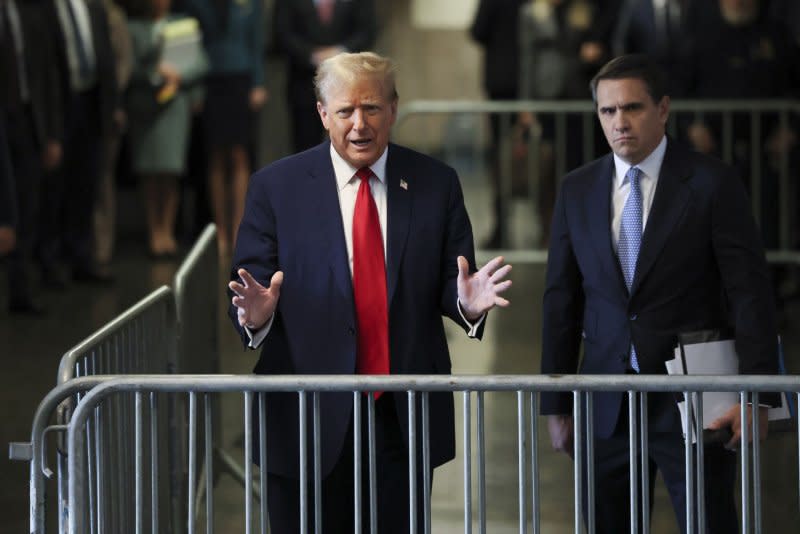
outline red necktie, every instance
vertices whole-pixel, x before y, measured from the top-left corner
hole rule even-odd
[[[357,373],[362,374],[389,374],[388,316],[386,274],[383,242],[377,208],[370,189],[369,180],[373,173],[369,168],[362,168],[355,174],[361,181],[356,200],[353,221],[353,281],[357,326]],[[377,391],[376,398],[381,394]]]
[[[334,0],[317,0],[317,8],[318,14],[320,21],[324,24],[329,24],[333,16],[334,6]]]

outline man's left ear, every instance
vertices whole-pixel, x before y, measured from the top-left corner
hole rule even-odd
[[[659,115],[662,119],[662,123],[666,124],[669,115],[670,97],[666,95],[662,97],[662,98],[658,105],[659,111]]]
[[[329,129],[327,112],[322,102],[317,101],[317,110],[324,128],[327,130]]]

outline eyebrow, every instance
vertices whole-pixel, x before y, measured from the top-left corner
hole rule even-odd
[[[625,103],[619,106],[603,106],[598,109],[602,113],[610,113],[615,111],[619,109],[623,111],[634,111],[640,109],[644,107],[644,103],[639,101],[635,101],[633,102]]]

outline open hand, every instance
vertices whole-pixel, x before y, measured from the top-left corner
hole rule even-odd
[[[238,321],[241,326],[254,330],[258,330],[264,326],[274,313],[280,296],[280,290],[283,280],[283,271],[278,271],[272,276],[269,287],[265,287],[255,280],[247,270],[241,268],[237,272],[243,282],[229,281],[229,287],[235,294],[230,302],[237,307]]]
[[[472,322],[495,306],[506,307],[510,304],[508,300],[498,295],[511,287],[511,280],[504,279],[512,268],[509,264],[503,264],[504,260],[502,256],[498,256],[489,261],[479,270],[473,274],[469,274],[469,264],[464,256],[458,256],[457,261],[459,273],[457,283],[458,298],[466,319]]]

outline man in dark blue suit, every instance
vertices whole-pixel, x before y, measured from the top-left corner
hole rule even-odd
[[[565,176],[553,216],[544,302],[542,372],[550,374],[584,374],[665,373],[664,361],[672,359],[678,334],[697,330],[733,328],[742,374],[777,373],[776,329],[771,287],[764,254],[742,182],[731,169],[715,159],[685,150],[664,135],[670,107],[662,71],[643,55],[618,57],[604,66],[590,83],[599,119],[613,152]],[[597,532],[621,533],[630,529],[628,466],[628,416],[622,393],[596,393],[594,407]],[[681,528],[685,529],[684,448],[678,411],[671,394],[652,394],[648,395],[650,483],[657,468],[664,478]],[[712,428],[730,427],[733,435],[729,442],[705,447],[706,478],[706,507],[709,532],[737,532],[733,490],[736,456],[731,450],[742,436],[738,404],[723,417],[711,423]],[[554,448],[571,454],[574,434],[571,394],[543,394],[542,403]],[[584,354],[579,366],[579,350],[582,341]]]
[[[264,347],[254,372],[262,374],[449,374],[451,367],[442,316],[450,317],[472,337],[481,337],[486,313],[495,305],[504,306],[509,302],[499,295],[512,283],[504,278],[510,269],[499,256],[475,273],[472,233],[456,171],[430,157],[388,142],[397,109],[394,68],[390,60],[371,53],[339,54],[321,63],[315,79],[318,113],[331,141],[265,167],[252,177],[235,248],[231,287],[233,294],[230,314],[247,347]],[[323,394],[320,403],[323,526],[331,533],[353,530],[353,434],[364,430],[353,426],[351,394]],[[407,395],[385,393],[376,400],[377,506],[379,532],[408,532]],[[299,532],[299,458],[297,395],[273,394],[267,399],[267,460],[270,521],[274,532]],[[435,467],[454,457],[453,398],[448,393],[430,394],[430,466]],[[418,468],[418,518],[423,518],[422,475]],[[366,233],[374,238],[370,245],[363,243]],[[369,500],[362,499],[365,521]]]

